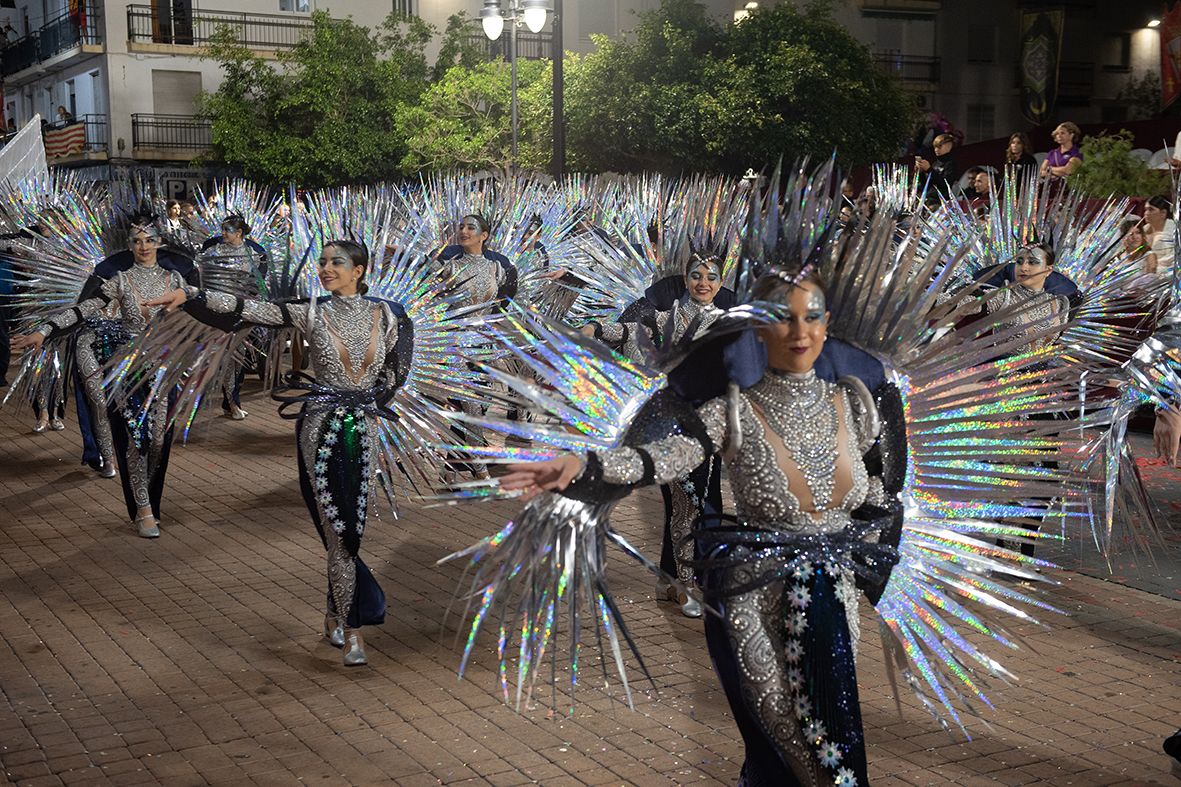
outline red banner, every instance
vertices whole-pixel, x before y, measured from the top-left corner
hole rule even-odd
[[[86,144],[86,124],[82,122],[77,122],[66,126],[47,130],[44,136],[45,153],[48,158],[57,158],[84,151]]]
[[[1181,94],[1181,3],[1176,3],[1167,12],[1161,20],[1160,27],[1161,75],[1162,92],[1161,103],[1162,109],[1175,101]]]

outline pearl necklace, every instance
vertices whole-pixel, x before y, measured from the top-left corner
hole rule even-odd
[[[833,401],[830,384],[817,378],[813,370],[799,374],[769,369],[762,379],[747,392],[762,411],[765,421],[780,438],[788,455],[798,466],[811,493],[816,511],[823,511],[831,505],[838,456],[837,439],[838,430],[836,406]]]

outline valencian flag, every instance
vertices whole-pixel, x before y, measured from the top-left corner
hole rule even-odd
[[[1046,11],[1024,11],[1021,17],[1021,51],[1020,62],[1022,78],[1021,103],[1023,115],[1034,124],[1042,124],[1049,116],[1057,97],[1059,64],[1064,16],[1061,10]]]
[[[1162,93],[1161,101],[1162,109],[1175,101],[1181,93],[1181,3],[1175,3],[1162,18],[1160,26],[1161,77]]]

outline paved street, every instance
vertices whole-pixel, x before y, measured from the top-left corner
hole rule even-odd
[[[248,385],[248,420],[204,419],[187,446],[174,447],[160,540],[140,540],[126,519],[118,484],[79,466],[74,413],[61,433],[33,434],[31,414],[0,411],[0,779],[17,784],[390,784],[415,785],[734,784],[743,750],[706,656],[700,622],[682,618],[674,605],[654,603],[652,581],[640,568],[616,559],[612,581],[655,683],[639,681],[634,712],[622,705],[617,681],[604,692],[591,663],[572,710],[567,696],[543,693],[518,714],[498,697],[494,641],[484,640],[464,681],[457,680],[457,616],[444,617],[463,568],[435,560],[495,530],[512,509],[502,505],[432,508],[404,505],[401,519],[371,522],[362,551],[390,597],[387,623],[367,631],[369,667],[348,669],[320,636],[324,595],[323,552],[298,495],[291,423],[279,421],[269,400]],[[989,727],[973,721],[971,741],[943,732],[908,693],[896,698],[885,673],[876,625],[864,606],[859,671],[873,784],[1048,785],[1179,784],[1159,744],[1181,721],[1181,581],[1157,582],[1152,593],[1081,573],[1065,572],[1047,599],[1070,615],[1045,614],[1045,624],[1009,627],[1022,649],[999,656],[1021,681],[992,685]],[[634,543],[656,554],[659,496],[647,493],[623,505],[616,524]],[[1164,467],[1156,469],[1162,495],[1181,490]]]

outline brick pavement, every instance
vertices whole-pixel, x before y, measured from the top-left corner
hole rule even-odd
[[[464,681],[457,681],[456,621],[443,618],[462,569],[435,560],[495,529],[510,509],[499,504],[462,508],[403,507],[401,520],[373,523],[363,550],[392,602],[385,626],[367,630],[370,667],[347,670],[319,634],[324,593],[323,555],[297,491],[291,424],[278,420],[268,399],[254,392],[247,421],[206,420],[188,446],[174,449],[160,540],[140,540],[125,518],[116,480],[102,480],[76,464],[78,442],[72,414],[66,432],[36,435],[28,414],[0,411],[0,778],[18,784],[295,784],[734,784],[742,749],[708,662],[698,622],[682,618],[673,605],[653,603],[651,581],[640,569],[616,559],[612,581],[654,678],[655,690],[641,682],[634,713],[588,680],[571,715],[566,697],[545,695],[519,715],[496,697],[494,651],[485,641]],[[976,725],[971,743],[943,733],[910,696],[892,697],[872,621],[865,615],[859,670],[874,785],[935,784],[1176,784],[1159,743],[1181,723],[1181,602],[1068,572],[1049,599],[1072,616],[1045,615],[1052,627],[1010,626],[1022,649],[1003,657],[1021,681],[994,687],[990,729]],[[615,522],[642,549],[655,550],[658,497],[649,493],[625,504]]]

